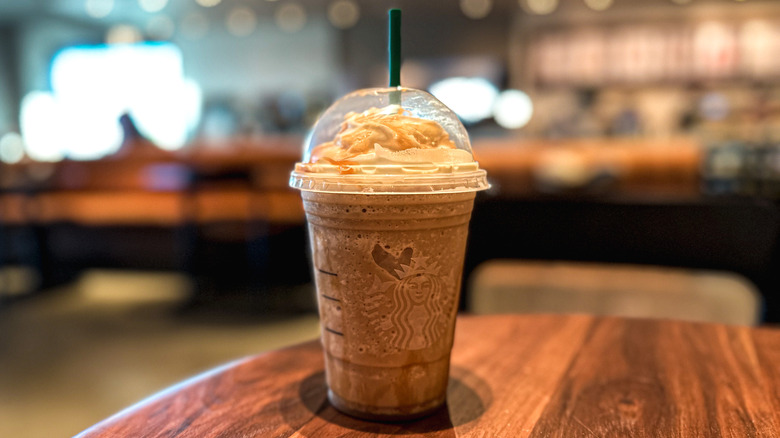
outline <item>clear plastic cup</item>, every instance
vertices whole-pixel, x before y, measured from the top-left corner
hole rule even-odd
[[[329,400],[337,409],[360,418],[383,421],[409,420],[429,414],[444,404],[468,228],[475,192],[489,187],[485,173],[474,160],[466,130],[453,112],[425,91],[402,88],[358,90],[337,101],[321,117],[306,142],[303,159],[291,174],[290,185],[301,190],[308,223],[322,331]]]

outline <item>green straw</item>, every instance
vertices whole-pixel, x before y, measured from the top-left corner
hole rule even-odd
[[[401,50],[401,10],[396,8],[388,10],[388,57],[389,79],[389,87],[400,87]],[[390,96],[390,104],[400,104],[400,92],[393,92]]]

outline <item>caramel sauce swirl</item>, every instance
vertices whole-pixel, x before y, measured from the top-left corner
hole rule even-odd
[[[351,112],[346,115],[339,131],[333,140],[321,144],[313,148],[309,163],[323,163],[339,165],[350,164],[351,159],[374,152],[376,145],[391,151],[396,152],[412,149],[455,149],[456,147],[446,131],[435,121],[413,117],[399,106],[392,106],[384,108],[373,108],[361,113]]]

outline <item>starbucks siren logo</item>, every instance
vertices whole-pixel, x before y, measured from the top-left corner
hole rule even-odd
[[[414,250],[410,247],[406,248],[396,257],[377,244],[372,251],[372,257],[375,263],[393,278],[387,282],[376,276],[363,313],[372,318],[371,324],[380,337],[399,350],[419,350],[429,346],[444,334],[447,315],[452,311],[453,302],[442,297],[443,282],[447,280],[440,275],[440,268],[437,263],[424,256],[414,257]]]

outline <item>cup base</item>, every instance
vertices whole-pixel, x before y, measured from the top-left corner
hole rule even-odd
[[[395,408],[368,406],[348,401],[340,397],[329,389],[327,395],[330,402],[337,410],[348,415],[364,420],[379,422],[401,422],[419,419],[430,415],[439,410],[444,404],[446,398],[437,399],[422,405],[410,406],[406,406]]]

